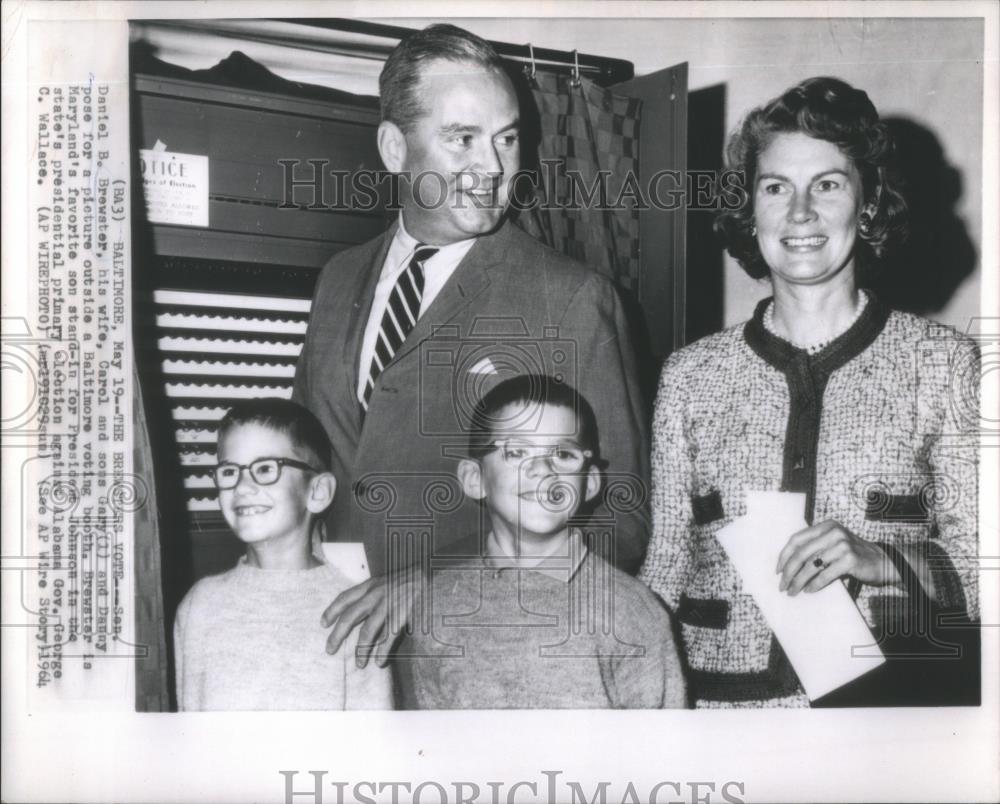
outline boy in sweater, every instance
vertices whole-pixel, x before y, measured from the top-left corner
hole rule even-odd
[[[332,597],[355,583],[313,552],[313,531],[335,493],[330,441],[317,419],[304,407],[283,399],[251,399],[235,405],[222,419],[218,433],[218,465],[213,469],[221,510],[228,525],[246,545],[246,554],[231,571],[199,580],[179,605],[174,630],[178,705],[181,710],[319,710],[392,708],[391,681],[387,671],[373,667],[358,669],[354,660],[354,645],[350,641],[333,657],[325,652],[326,632],[319,626],[320,615]]]
[[[458,543],[447,556],[437,555],[423,571],[409,634],[399,647],[395,659],[402,704],[408,708],[652,708],[686,706],[685,687],[666,609],[644,585],[617,569],[587,545],[584,535],[571,521],[599,493],[602,484],[597,427],[591,406],[574,389],[548,376],[522,375],[497,384],[478,404],[472,419],[469,457],[460,462],[457,473],[465,494],[482,502],[485,516],[483,535]]]

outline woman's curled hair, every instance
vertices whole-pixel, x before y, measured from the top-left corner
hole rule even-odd
[[[754,210],[753,204],[759,156],[778,133],[799,133],[835,144],[853,162],[861,177],[865,205],[872,205],[875,209],[868,231],[859,235],[857,251],[859,269],[866,270],[895,243],[906,237],[906,206],[892,164],[894,148],[889,132],[866,93],[838,79],[827,77],[808,78],[770,102],[751,111],[732,135],[727,148],[727,167],[742,173],[748,201],[736,210],[725,210],[716,217],[715,228],[728,252],[752,278],[764,278],[770,273],[753,233]]]

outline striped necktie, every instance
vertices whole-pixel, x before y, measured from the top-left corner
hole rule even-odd
[[[414,327],[419,316],[424,284],[423,263],[437,252],[437,248],[418,244],[405,270],[401,272],[389,296],[376,339],[374,354],[365,387],[363,408],[366,410],[377,379]]]

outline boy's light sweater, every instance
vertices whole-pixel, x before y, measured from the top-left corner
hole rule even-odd
[[[667,611],[646,587],[585,548],[577,536],[560,555],[532,560],[480,556],[477,538],[460,542],[447,566],[434,571],[411,616],[412,634],[403,640],[395,656],[402,708],[434,709],[571,708],[685,708],[685,685]]]
[[[354,657],[358,628],[354,630],[340,651],[332,656],[324,652],[328,631],[319,624],[322,612],[339,593],[353,585],[340,571],[328,564],[305,570],[264,570],[249,565],[244,556],[233,570],[197,581],[178,608],[174,631],[178,706],[183,710],[324,710],[392,708],[391,674],[371,663],[363,671],[356,668]]]

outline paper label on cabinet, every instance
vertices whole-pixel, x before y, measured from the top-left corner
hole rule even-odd
[[[209,227],[209,161],[207,156],[169,152],[161,150],[141,149],[140,154],[140,168],[148,222],[153,223]]]

